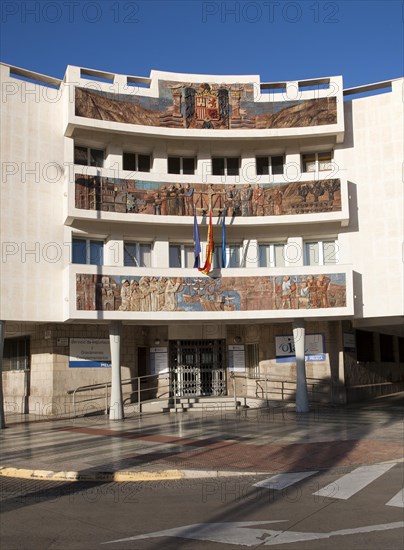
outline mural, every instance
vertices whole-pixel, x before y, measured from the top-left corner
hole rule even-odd
[[[213,215],[220,216],[225,208],[227,216],[259,216],[301,214],[341,211],[341,187],[339,179],[318,180],[316,181],[254,185],[248,184],[233,185],[215,184],[169,184],[83,175],[75,175],[75,208],[113,212],[164,215],[192,216],[195,208],[198,215],[205,215],[211,208]]]
[[[316,309],[346,307],[346,277],[344,273],[314,275],[249,277],[224,277],[220,278],[136,276],[132,277],[80,274],[76,276],[77,310],[98,311],[134,311],[138,312],[157,311],[236,311],[302,309]]]
[[[199,84],[159,81],[159,98],[137,95],[110,93],[75,87],[75,115],[79,116],[117,122],[173,128],[210,129],[258,129],[303,127],[337,123],[336,97],[305,100],[258,102],[254,100],[254,84],[225,84],[221,85],[205,83]]]

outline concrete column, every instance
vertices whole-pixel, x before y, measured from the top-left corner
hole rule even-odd
[[[293,324],[293,334],[295,347],[297,379],[296,390],[296,412],[301,413],[309,412],[309,407],[306,376],[305,365],[305,323],[304,319],[296,319]]]
[[[153,151],[153,162],[152,173],[156,174],[161,174],[165,176],[167,175],[168,168],[167,163],[167,159],[168,157],[166,149],[159,145],[156,145]]]
[[[108,238],[105,244],[104,249],[104,265],[113,266],[124,266],[124,243],[122,234],[111,234]]]
[[[303,266],[304,262],[303,253],[303,239],[300,237],[289,237],[286,245],[284,254],[285,256],[285,266]]]
[[[244,267],[255,268],[259,266],[259,247],[257,239],[243,239],[243,257],[245,258]]]
[[[200,177],[203,183],[209,183],[209,179],[212,174],[211,154],[210,150],[206,148],[201,146],[197,153],[197,164],[196,175]]]
[[[109,329],[111,356],[111,388],[110,409],[109,420],[120,420],[124,419],[123,408],[122,390],[121,379],[120,349],[122,326],[120,321],[115,321],[110,324]]]

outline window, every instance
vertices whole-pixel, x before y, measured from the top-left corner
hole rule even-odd
[[[230,176],[235,176],[239,175],[240,163],[240,158],[236,157],[213,157],[212,160],[212,175],[216,175],[221,176],[225,175]]]
[[[394,338],[392,335],[380,334],[379,333],[380,355],[380,360],[383,362],[395,362],[394,353]]]
[[[152,245],[149,243],[144,243],[124,242],[124,266],[133,267],[151,267],[151,261]]]
[[[322,241],[304,242],[304,265],[332,265],[338,263],[338,243],[334,240],[326,240]]]
[[[88,166],[103,167],[104,161],[104,150],[95,149],[87,147],[75,146],[74,149],[74,163],[80,165]]]
[[[191,175],[195,173],[195,158],[191,157],[168,157],[168,173],[173,174],[180,174]]]
[[[398,340],[398,348],[399,358],[399,362],[402,363],[404,362],[404,337],[399,337]]]
[[[213,258],[213,269],[228,268],[238,268],[242,267],[242,245],[238,244],[226,244],[226,264],[224,267],[222,264],[222,246],[218,244],[215,248]]]
[[[24,370],[30,368],[30,342],[29,338],[4,338],[3,367],[4,370]]]
[[[169,267],[190,268],[194,266],[195,259],[194,254],[194,247],[191,245],[170,244],[169,249]]]
[[[284,252],[285,245],[282,243],[275,243],[273,244],[259,244],[259,267],[281,267],[285,266],[285,250]]]
[[[375,359],[374,355],[373,338],[373,332],[357,330],[355,332],[356,339],[357,359],[359,361],[374,361]]]
[[[131,171],[150,172],[151,166],[151,156],[143,154],[128,152],[123,152],[123,170]]]
[[[265,175],[282,175],[284,170],[284,156],[257,156],[256,159],[256,171],[258,176]]]
[[[241,254],[240,253],[241,246],[237,244],[231,244],[226,246],[226,266],[224,267],[233,268],[239,268],[241,263],[240,258]]]
[[[245,361],[249,379],[250,378],[260,378],[259,353],[259,346],[258,342],[253,344],[249,344],[245,345]]]
[[[80,264],[103,265],[103,241],[87,239],[73,238],[72,243],[72,263],[76,264]]]
[[[322,153],[310,153],[302,155],[302,172],[308,172],[331,171],[333,168],[333,156],[332,152],[324,152]]]

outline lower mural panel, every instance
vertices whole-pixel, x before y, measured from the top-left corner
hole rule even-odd
[[[346,273],[334,273],[334,274],[261,276],[245,277],[224,277],[215,279],[198,277],[117,276],[80,274],[76,274],[76,306],[78,311],[135,311],[139,312],[158,311],[176,312],[277,310],[298,309],[317,309],[346,307]]]

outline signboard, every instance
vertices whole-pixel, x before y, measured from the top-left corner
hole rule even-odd
[[[305,361],[310,362],[325,361],[326,357],[325,351],[324,334],[306,334],[305,339]],[[275,337],[276,355],[276,363],[289,362],[296,362],[294,339],[292,335],[290,336],[279,336]]]
[[[230,345],[228,349],[229,349],[229,368],[231,372],[240,372],[244,373],[246,369],[245,362],[245,354],[244,345]]]
[[[353,333],[343,333],[343,341],[344,351],[353,352],[356,350],[356,341],[355,334]]]
[[[69,342],[69,339],[66,337],[60,337],[62,338],[57,338],[57,346],[68,346]]]
[[[169,372],[168,365],[168,351],[167,347],[154,347],[150,349],[150,374],[161,374]]]
[[[110,344],[109,339],[74,338],[70,338],[69,361],[69,368],[106,368],[111,367]]]

